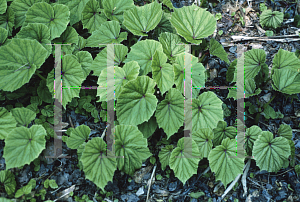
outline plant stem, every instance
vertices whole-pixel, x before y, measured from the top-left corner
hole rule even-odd
[[[42,79],[42,80],[46,81],[46,78],[45,78],[40,74],[37,72],[34,73]]]

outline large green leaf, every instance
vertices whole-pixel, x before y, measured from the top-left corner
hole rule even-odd
[[[91,131],[89,127],[85,125],[81,125],[77,127],[71,132],[71,133],[69,138],[68,138],[66,143],[69,148],[74,149],[78,149],[80,145],[82,145],[87,139],[88,141],[89,136]]]
[[[27,125],[36,118],[36,114],[32,110],[22,107],[20,108],[15,108],[11,110],[11,112],[17,123],[17,126],[25,126]]]
[[[277,29],[275,28],[280,27],[281,23],[283,22],[284,14],[283,12],[275,11],[271,12],[273,11],[271,9],[267,9],[262,12],[260,16],[260,23],[262,26],[262,27],[266,26],[267,27],[271,27]]]
[[[147,146],[147,139],[143,137],[143,134],[138,130],[137,126],[127,125],[117,125],[115,128],[115,148],[116,156],[123,156],[123,158],[117,158],[117,163],[118,169],[130,175],[134,174],[135,170],[141,168],[143,162],[152,155],[149,150]]]
[[[100,3],[96,0],[89,0],[84,7],[82,14],[82,20],[83,28],[84,28],[88,29],[89,33],[91,33],[96,30],[100,28],[100,25],[106,21],[107,21],[106,17],[105,16],[103,12],[102,14],[99,4]]]
[[[196,44],[202,43],[201,39],[209,36],[214,33],[214,32],[216,28],[216,21],[214,17],[214,16],[204,9],[196,6],[194,4],[190,6],[185,6],[181,8],[175,8],[170,21],[177,31],[178,34],[186,39],[186,41]]]
[[[144,137],[144,138],[148,138],[154,133],[157,128],[157,122],[155,116],[152,116],[149,120],[142,123],[143,124],[138,125],[138,129],[143,133]]]
[[[142,36],[148,36],[146,33],[154,29],[159,23],[162,17],[163,12],[160,4],[155,1],[152,3],[150,3],[140,7],[136,6],[130,9],[125,11],[123,16],[124,18],[123,25],[131,32],[135,35]]]
[[[99,137],[95,137],[86,144],[80,160],[81,161],[83,166],[83,170],[87,179],[91,180],[93,182],[104,191],[104,188],[108,182],[113,180],[114,173],[117,168],[116,158],[113,158],[113,155],[111,151],[107,149],[107,146],[103,139]],[[107,154],[106,153],[107,150]]]
[[[289,143],[287,139],[283,137],[279,137],[273,138],[273,134],[271,132],[267,131],[263,131],[256,141],[254,142],[253,151],[253,155],[257,165],[261,170],[265,170],[269,172],[275,172],[279,171],[282,167],[285,160],[287,160],[291,152]]]
[[[5,14],[0,15],[0,27],[1,27],[5,28],[8,32],[8,36],[12,36],[12,33],[15,22],[15,14],[12,8],[10,7],[9,6]]]
[[[245,138],[245,149],[247,153],[247,155],[252,155],[252,151],[254,142],[256,141],[259,135],[260,135],[262,131],[260,127],[253,125],[255,126],[251,126],[251,127],[246,129]]]
[[[103,47],[106,45],[98,45],[101,44],[109,44],[114,43],[118,44],[122,42],[123,40],[127,40],[127,32],[121,32],[120,34],[120,25],[117,21],[113,20],[115,21],[108,21],[103,23],[98,30],[94,31],[91,36],[87,39],[87,42],[86,47]]]
[[[13,194],[15,192],[16,184],[15,177],[13,173],[9,170],[4,170],[0,171],[0,181],[2,185],[3,183],[6,193],[9,195]],[[0,200],[1,202],[1,198]]]
[[[154,40],[146,39],[147,40],[140,41],[135,44],[131,47],[131,51],[129,52],[125,61],[124,62],[126,63],[132,61],[137,61],[141,68],[140,70],[140,74],[138,75],[146,75],[150,72],[152,71],[151,65],[152,63],[153,56],[157,50],[159,51],[163,51],[162,45],[158,42]]]
[[[214,146],[217,146],[221,144],[222,140],[223,140],[228,137],[231,139],[235,138],[235,137],[237,134],[237,129],[235,127],[231,126],[227,127],[227,123],[226,122],[222,120],[223,121],[219,121],[216,128],[213,129],[214,134],[214,138],[213,143],[214,141]]]
[[[162,45],[164,53],[166,54],[169,59],[170,59],[177,56],[185,51],[185,47],[182,45],[177,45],[183,42],[181,41],[180,37],[176,34],[171,33],[167,32],[163,32],[165,33],[161,33],[158,38],[159,40]]]
[[[180,92],[177,89],[171,88],[166,95],[165,99],[160,102],[157,107],[155,114],[157,121],[159,127],[164,129],[164,131],[167,135],[167,139],[169,139],[173,134],[177,132],[179,128],[183,125],[184,119],[184,98]]]
[[[287,68],[298,71],[299,73],[300,69],[300,61],[293,52],[285,51],[287,50],[280,49],[275,55],[273,61],[272,70],[276,69],[280,69]],[[273,74],[273,71],[272,72]]]
[[[76,53],[77,60],[80,64],[82,68],[84,73],[84,77],[86,78],[89,74],[91,71],[90,67],[93,61],[93,57],[92,57],[91,53],[90,53],[87,51],[80,51]]]
[[[93,75],[99,77],[102,70],[107,68],[107,47],[106,47],[99,53],[98,53],[90,67],[91,70],[93,70]],[[127,56],[128,50],[127,46],[121,45],[117,45],[115,46],[114,47],[114,55],[109,54],[108,56],[110,60],[114,60],[114,66],[117,66],[120,65],[125,59],[126,54]]]
[[[272,77],[273,84],[272,85],[275,90],[283,93],[290,94],[295,94],[300,93],[300,87],[299,89],[300,83],[300,72],[287,68],[282,68],[284,69],[275,69],[273,74]]]
[[[119,96],[122,90],[122,88],[128,81],[136,79],[139,73],[139,68],[140,68],[137,62],[135,61],[131,61],[133,62],[126,63],[122,68],[115,66],[114,69],[114,80],[115,84],[114,85],[114,89],[115,93],[114,97],[115,101]],[[107,69],[103,69],[98,79],[98,80],[97,84],[102,88],[97,88],[97,96],[100,96],[100,99],[97,101],[107,101],[107,86],[109,85],[113,86],[112,81],[108,81],[107,78]]]
[[[152,79],[147,76],[138,76],[137,78],[129,82],[123,86],[123,89],[119,96],[118,101],[116,107],[116,113],[120,124],[137,125],[143,123],[144,121],[148,121],[153,114],[156,108],[158,100],[154,94],[154,88],[156,84]]]
[[[4,14],[5,13],[7,8],[7,4],[6,0],[0,0],[0,14]]]
[[[120,23],[124,22],[123,21],[123,15],[124,11],[131,9],[133,6],[134,8],[134,4],[133,0],[102,0],[102,4],[104,9],[104,12],[107,18],[111,20],[116,20]]]
[[[260,49],[253,49],[251,50],[246,52],[245,55],[245,59],[244,63],[245,69],[244,73],[245,75],[245,79],[252,78],[253,78],[257,75],[261,68],[264,63],[265,63],[266,59],[266,54],[264,50]]]
[[[26,17],[25,24],[30,23],[40,23],[45,24],[48,28],[49,26],[51,36],[50,38],[51,40],[58,37],[64,32],[67,27],[69,20],[70,12],[67,6],[61,4],[57,4],[52,7],[51,5],[45,2],[38,2],[40,3],[36,3],[30,7],[25,15]]]
[[[34,4],[40,2],[42,2],[42,0],[14,0],[11,4],[10,8],[11,7],[14,10],[15,14],[15,28],[22,26],[26,18],[25,14],[26,14],[29,8]]]
[[[189,137],[184,137],[178,140],[177,146],[172,152],[169,160],[169,164],[170,168],[174,171],[175,176],[184,184],[185,184],[187,180],[193,176],[195,174],[197,174],[198,164],[200,160],[199,155],[200,157],[200,154],[196,142]]]
[[[207,128],[205,128],[197,131],[193,131],[192,137],[194,141],[195,141],[198,146],[199,151],[202,158],[207,158],[211,150],[212,150],[213,144],[212,139],[213,141],[214,135],[214,134],[212,130]]]
[[[208,91],[210,92],[205,92],[200,95],[197,99],[192,99],[192,117],[193,125],[192,130],[194,131],[198,131],[199,129],[206,128],[215,129],[217,126],[218,121],[223,121],[223,117],[222,102],[216,95],[215,93]]]
[[[22,126],[16,128],[9,133],[5,140],[5,144],[3,156],[5,159],[6,165],[6,169],[23,166],[23,165],[27,164],[29,165],[33,160],[37,158],[45,147],[46,139],[45,141],[46,132],[42,125],[34,125],[30,128],[26,128]]]
[[[156,82],[160,90],[161,94],[163,94],[167,91],[173,86],[174,82],[174,73],[173,66],[167,63],[167,56],[161,51],[156,51],[154,55],[153,54],[152,67],[152,73],[154,81]]]
[[[185,57],[191,57],[191,68],[192,90],[192,96],[193,98],[197,98],[199,94],[200,90],[199,87],[204,87],[205,85],[206,76],[205,75],[205,71],[206,71],[202,63],[198,63],[198,58],[188,53],[182,53],[176,57],[176,63],[173,65],[175,74],[175,80],[176,88],[183,94],[184,94],[185,71],[185,61],[186,61]],[[189,90],[187,89],[185,89],[185,90]],[[195,88],[196,87],[197,87],[199,88]]]
[[[76,23],[80,21],[82,18],[82,12],[86,4],[89,0],[73,0],[68,2],[65,4],[69,7],[70,13],[70,24],[71,26]]]
[[[10,132],[16,127],[17,123],[15,119],[12,115],[10,111],[9,113],[4,107],[0,107],[0,139],[5,139]]]
[[[218,146],[213,149],[209,154],[208,158],[211,171],[215,173],[216,180],[221,180],[221,181],[224,185],[225,189],[227,185],[229,183],[236,178],[238,174],[242,174],[243,172],[244,162],[244,158],[231,158],[232,156],[236,156],[236,141],[235,139],[231,140],[227,138],[222,141],[221,145]]]
[[[169,165],[169,161],[171,154],[173,150],[173,145],[166,145],[165,147],[160,150],[162,151],[160,151],[158,156],[161,163],[161,166],[162,170],[165,170],[166,166]]]
[[[74,55],[66,55],[62,57],[62,88],[63,86],[62,93],[62,104],[66,109],[67,102],[71,102],[72,98],[77,97],[79,97],[79,94],[82,82],[85,80],[84,74],[81,72],[83,71],[81,66]],[[47,81],[47,85],[49,89],[53,96],[54,98],[54,69],[48,74]],[[57,99],[61,102],[59,98]]]
[[[213,38],[211,38],[210,43],[210,50],[209,48],[210,54],[211,54],[218,57],[222,60],[226,62],[228,65],[230,62],[228,58],[228,55],[221,44],[216,40]]]

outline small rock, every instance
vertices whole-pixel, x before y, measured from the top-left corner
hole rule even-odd
[[[136,193],[137,196],[141,196],[140,195],[144,194],[144,188],[142,187],[140,187]]]
[[[173,182],[172,182],[168,184],[168,190],[171,191],[175,191],[177,187],[177,181]]]
[[[233,46],[229,48],[229,51],[232,53],[236,53],[237,47],[235,46]]]

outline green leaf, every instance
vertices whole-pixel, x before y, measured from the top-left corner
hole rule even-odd
[[[68,2],[65,4],[69,7],[70,13],[70,24],[71,26],[78,22],[82,19],[82,12],[86,4],[89,0],[73,0]]]
[[[237,63],[237,59],[235,59],[230,65],[228,68],[227,72],[226,73],[226,81],[229,82],[236,82],[236,74],[237,70],[236,69]]]
[[[131,45],[131,50],[127,56],[126,60],[124,62],[126,63],[132,61],[137,61],[140,66],[140,76],[142,75],[146,75],[150,72],[152,71],[151,65],[152,63],[153,56],[155,53],[155,51],[163,51],[162,45],[158,42],[154,40],[149,39],[145,39],[147,40],[140,41],[135,44],[132,47]]]
[[[154,55],[153,54],[152,67],[152,73],[154,81],[156,82],[160,90],[161,94],[163,94],[167,91],[173,86],[174,82],[174,73],[173,66],[167,63],[167,56],[161,51],[156,51]]]
[[[49,180],[49,186],[53,189],[59,188],[58,187],[58,186],[54,179],[50,179],[52,180]]]
[[[295,94],[300,93],[300,87],[299,89],[300,81],[300,73],[294,70],[286,68],[282,68],[284,69],[275,69],[272,78],[273,83],[272,84],[273,88],[277,91],[291,95],[291,94]]]
[[[245,98],[249,98],[248,97],[260,94],[261,90],[260,88],[256,89],[256,85],[254,79],[250,78],[249,79],[245,79],[244,82]]]
[[[29,185],[27,185],[22,187],[15,193],[15,198],[18,198],[24,195],[24,196],[30,194],[32,189],[31,185],[27,186]]]
[[[275,11],[271,12],[273,11],[269,9],[270,10],[265,10],[261,13],[260,18],[260,23],[262,26],[262,27],[266,26],[267,27],[271,27],[275,29],[278,27],[280,27],[281,23],[283,22],[284,14],[283,12]]]
[[[0,46],[0,62],[1,60],[0,69],[1,70],[0,77],[0,89],[11,92],[14,91],[22,86],[26,83],[28,83],[30,79],[34,73],[45,61],[47,54],[47,50],[40,44],[35,40],[23,39],[19,39],[13,38],[11,41],[9,46]],[[18,55],[18,57],[14,56]]]
[[[46,139],[45,141],[46,131],[42,126],[38,125],[34,125],[30,128],[18,127],[11,131],[9,135],[6,137],[3,157],[5,158],[6,165],[6,169],[23,166],[23,165],[27,164],[29,165],[33,160],[37,158],[45,147]]]
[[[158,156],[161,163],[161,166],[162,170],[165,170],[166,166],[169,165],[169,160],[174,147],[172,146],[174,145],[167,145],[160,150],[162,151],[160,151]]]
[[[173,34],[168,32],[163,32],[165,33],[161,33],[158,38],[163,48],[163,52],[167,55],[168,59],[174,58],[180,54],[185,52],[185,47],[182,45],[176,45],[181,43],[183,43],[182,42],[180,38],[177,34]]]
[[[190,197],[198,199],[199,197],[204,196],[205,196],[205,193],[201,191],[202,192],[192,192],[190,193]]]
[[[7,111],[4,107],[0,107],[0,139],[5,139],[10,132],[15,128],[16,128],[17,123],[15,119],[12,115],[12,113]]]
[[[134,4],[133,0],[121,0],[123,1],[117,0],[102,0],[102,4],[104,9],[104,13],[108,19],[113,20],[115,20],[122,24],[123,20],[123,15],[124,11],[131,9],[133,6],[134,8]]]
[[[86,39],[80,36],[78,36],[78,45],[75,44],[74,46],[74,50],[72,54],[76,55],[76,54],[84,48],[86,44]]]
[[[78,62],[76,56],[72,55],[66,55],[62,57],[62,88],[63,86],[62,93],[62,104],[66,109],[67,102],[71,102],[72,98],[77,97],[79,97],[79,94],[82,82],[86,79],[85,78],[82,72],[83,71],[80,64]],[[49,90],[52,94],[54,97],[54,69],[48,74],[47,81],[47,85],[49,89]],[[60,99],[59,100],[61,103]]]
[[[119,22],[114,20],[115,21],[108,21],[103,23],[98,30],[93,31],[92,35],[88,38],[87,37],[87,42],[86,47],[105,47],[105,45],[98,45],[101,44],[112,44],[110,43],[120,44],[122,41],[127,40],[127,32],[121,32],[120,34],[120,27],[121,29]]]
[[[0,14],[4,14],[5,13],[7,8],[7,4],[6,0],[0,0]]]
[[[0,46],[2,46],[5,42],[8,36],[8,31],[5,29],[1,27],[0,28]]]
[[[91,72],[90,67],[93,61],[93,57],[92,57],[91,53],[90,53],[87,51],[80,51],[76,53],[77,61],[80,63],[84,73],[84,77],[86,78],[89,74]]]
[[[146,33],[154,29],[159,23],[162,17],[163,12],[160,4],[155,1],[152,3],[150,3],[140,7],[136,6],[130,9],[125,11],[123,15],[124,19],[123,24],[127,29],[135,35],[142,36],[148,36]]]
[[[142,123],[143,124],[138,125],[138,129],[143,133],[144,138],[148,138],[152,136],[152,134],[156,131],[157,127],[157,122],[155,116],[152,116],[149,120]]]
[[[17,123],[18,128],[20,126],[25,126],[31,122],[31,121],[35,119],[36,115],[34,112],[29,109],[27,109],[23,107],[21,108],[15,108],[11,110],[12,114],[15,119]]]
[[[156,110],[155,115],[159,127],[162,128],[167,135],[167,139],[169,139],[172,135],[176,133],[181,126],[183,125],[184,119],[184,98],[180,92],[177,89],[171,88],[166,95],[164,100],[159,103]]]
[[[50,33],[51,35],[50,40],[51,40],[58,37],[64,32],[67,27],[69,20],[70,12],[67,6],[61,4],[57,4],[53,6],[45,2],[38,2],[40,3],[36,3],[30,7],[25,15],[26,17],[25,24],[30,23],[40,23],[44,24],[50,29]]]
[[[201,158],[207,158],[209,154],[212,149],[213,143],[212,141],[214,137],[214,134],[212,130],[207,128],[206,128],[193,132],[193,133],[192,137],[194,141],[195,141],[198,146],[198,147],[200,154]]]
[[[104,190],[104,188],[108,182],[113,180],[114,173],[117,168],[116,160],[113,156],[112,152],[106,148],[107,146],[103,139],[99,137],[95,137],[89,141],[85,146],[84,150],[80,159],[82,163],[84,172],[86,177],[85,178],[90,180],[103,190]],[[105,154],[106,152],[107,150],[107,154]]]
[[[125,59],[126,54],[127,56],[128,50],[127,46],[121,45],[117,45],[115,46],[114,47],[114,55],[110,54],[109,53],[107,57],[107,47],[106,47],[99,53],[97,55],[92,63],[92,64],[90,67],[91,70],[93,70],[93,74],[91,75],[97,76],[99,77],[102,70],[107,68],[107,58],[109,58],[109,60],[114,60],[114,66],[119,66]],[[115,58],[114,56],[115,54]]]
[[[245,66],[245,70],[244,75],[245,73],[245,79],[252,78],[253,78],[257,75],[261,68],[264,63],[265,63],[266,59],[266,54],[264,50],[260,49],[253,49],[251,50],[246,52],[245,55],[245,60],[244,64]]]
[[[83,11],[82,12],[82,20],[83,28],[86,29],[84,28],[88,29],[89,33],[91,33],[96,30],[100,28],[101,24],[107,21],[106,17],[105,16],[103,12],[102,14],[99,4],[100,3],[96,0],[89,0],[84,7]]]
[[[279,171],[282,167],[285,160],[287,160],[291,152],[289,143],[287,139],[283,137],[279,137],[273,138],[273,134],[271,132],[267,131],[263,131],[256,141],[254,142],[253,151],[253,155],[257,165],[261,170],[265,170],[269,172],[275,172]]]
[[[209,12],[202,8],[200,8],[195,5],[190,5],[192,6],[185,6],[181,8],[175,8],[171,18],[171,23],[175,28],[180,36],[184,37],[186,41],[196,44],[198,44],[202,42],[201,38],[205,38],[213,34],[216,28],[216,21],[213,15],[209,13]]]
[[[69,148],[74,149],[78,149],[80,145],[82,145],[87,139],[88,141],[89,136],[91,131],[89,127],[85,125],[81,125],[77,127],[72,131],[69,138],[68,139],[66,143]]]
[[[200,90],[199,88],[205,86],[205,79],[206,81],[205,71],[206,71],[202,63],[198,63],[198,58],[188,53],[182,53],[176,57],[176,63],[173,65],[175,74],[175,81],[176,87],[183,95],[184,93],[185,72],[185,65],[186,57],[191,57],[191,68],[192,90],[192,96],[193,98],[197,98],[199,94]]]
[[[235,137],[237,134],[237,129],[235,127],[231,126],[227,127],[227,122],[223,121],[219,121],[216,128],[213,129],[214,135],[214,139],[213,141],[215,146],[217,146],[221,144],[222,140],[226,139],[227,137],[231,139],[235,138]]]
[[[5,197],[0,197],[0,202],[13,202],[13,200],[4,198]]]
[[[198,131],[199,129],[206,128],[215,129],[217,126],[218,121],[223,121],[223,117],[222,102],[216,95],[215,93],[208,91],[210,92],[205,92],[200,95],[197,99],[192,99],[192,117],[193,125],[192,130],[194,131]]]
[[[10,195],[14,193],[15,192],[16,184],[15,177],[13,173],[11,171],[7,170],[3,170],[1,171],[0,172],[0,181],[2,185],[4,185],[5,190],[8,195]]]
[[[226,62],[228,65],[230,62],[228,58],[228,55],[221,44],[213,38],[211,38],[210,43],[210,49],[209,47],[210,54],[211,54],[218,57],[222,60]]]
[[[8,36],[12,36],[12,33],[15,21],[15,14],[12,8],[10,7],[8,7],[8,8],[4,14],[0,15],[0,27],[1,27],[5,28],[8,32]]]
[[[242,174],[243,172],[244,162],[244,158],[231,158],[231,156],[236,156],[236,141],[235,139],[229,140],[231,139],[227,138],[222,141],[221,145],[218,146],[213,149],[209,154],[208,158],[211,171],[215,173],[216,180],[221,180],[221,181],[224,185],[225,189],[227,185],[227,184],[234,180],[238,174]]]
[[[143,137],[143,134],[138,130],[137,126],[127,125],[117,125],[115,128],[115,148],[116,156],[123,156],[123,158],[117,158],[117,163],[118,169],[130,175],[134,174],[135,170],[141,168],[143,162],[152,155],[149,150],[147,146],[147,139]]]
[[[44,102],[49,103],[53,103],[52,98],[52,96],[47,86],[46,85],[46,81],[42,80],[41,80],[37,89],[37,93],[38,95]]]
[[[292,127],[291,129],[290,125],[287,125],[281,124],[278,130],[277,134],[282,137],[286,138],[287,140],[291,140],[292,138]]]
[[[170,21],[171,17],[171,13],[169,13],[163,12],[162,18],[161,19],[159,23],[156,27],[154,33],[154,35],[158,36],[160,34],[164,32],[176,34],[176,30],[175,29],[172,25]]]
[[[262,131],[260,127],[253,125],[255,126],[251,126],[251,127],[246,129],[245,138],[245,151],[246,149],[247,154],[251,156],[252,154],[253,145],[254,143],[257,139],[259,135],[260,135]]]
[[[158,100],[154,94],[154,86],[157,84],[147,76],[140,76],[135,79],[129,82],[123,86],[123,89],[119,96],[118,101],[116,105],[116,113],[120,124],[138,125],[144,122],[144,121],[148,121],[153,114],[156,108]]]
[[[286,68],[300,72],[300,61],[295,55],[293,52],[285,51],[287,50],[280,49],[275,55],[273,61],[272,70],[272,75],[274,71],[273,70],[276,69],[281,69]]]
[[[185,184],[187,180],[197,173],[198,164],[200,160],[199,155],[200,157],[200,154],[197,145],[193,139],[189,137],[184,137],[178,140],[177,146],[172,152],[170,157],[169,164],[170,168],[174,171],[175,176],[184,184]]]
[[[72,54],[73,51],[75,47],[73,45],[78,43],[78,34],[76,30],[73,27],[69,26],[68,26],[60,36],[60,37],[53,40],[52,41],[53,43],[58,44],[71,44],[69,45],[65,45],[61,46],[61,51],[66,53],[67,54]],[[53,52],[52,53],[54,57],[55,55],[55,48],[53,48]]]

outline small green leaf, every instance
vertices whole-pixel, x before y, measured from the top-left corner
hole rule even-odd
[[[226,52],[221,44],[213,38],[211,38],[210,43],[210,49],[209,47],[210,54],[211,54],[218,57],[222,60],[226,62],[228,64],[231,62],[229,61],[227,52]]]
[[[212,130],[207,128],[203,128],[205,129],[200,129],[197,131],[193,132],[193,134],[192,136],[194,141],[197,143],[201,158],[207,158],[213,146],[213,142],[212,141],[214,137],[214,134]]]
[[[4,170],[0,171],[0,181],[2,185],[4,185],[5,190],[8,195],[13,195],[11,194],[15,193],[16,183],[14,174],[12,172],[8,170]]]
[[[265,10],[261,13],[260,18],[260,23],[262,26],[262,27],[266,26],[267,27],[271,27],[275,29],[280,26],[283,21],[284,16],[283,12],[275,11],[272,12],[272,10]]]
[[[281,124],[278,130],[277,134],[282,137],[286,138],[287,140],[291,140],[292,138],[292,127],[291,129],[290,125],[287,125]]]
[[[89,127],[85,125],[81,125],[77,127],[71,132],[69,139],[68,137],[67,143],[66,141],[68,147],[72,149],[78,149],[79,146],[87,140],[88,140],[89,136],[91,131]]]
[[[0,139],[5,139],[10,132],[17,126],[17,122],[11,112],[8,112],[4,107],[0,107]]]
[[[172,146],[174,145],[167,145],[160,150],[162,151],[160,151],[158,156],[161,163],[161,166],[162,170],[165,170],[166,166],[169,165],[169,160],[174,147]]]
[[[17,122],[17,126],[25,126],[31,122],[31,121],[35,119],[36,115],[33,111],[30,110],[23,107],[21,108],[15,108],[11,110],[13,116]]]
[[[176,45],[182,43],[181,38],[176,34],[171,33],[167,32],[163,32],[165,33],[161,33],[158,38],[160,43],[161,43],[163,48],[163,52],[167,55],[168,59],[174,58],[180,54],[185,52],[185,50],[184,46],[180,45]]]
[[[107,21],[107,19],[103,12],[101,12],[99,1],[95,0],[89,0],[84,7],[83,11],[82,12],[82,20],[83,28],[86,29],[84,28],[88,29],[89,33],[93,33],[96,30],[100,28],[101,24],[102,24]]]
[[[132,9],[130,8],[134,7],[134,3],[133,0],[121,0],[123,1],[115,0],[103,0],[102,3],[104,9],[104,13],[108,19],[113,20],[115,20],[122,24],[123,20],[123,13],[127,10]]]
[[[247,153],[247,154],[251,156],[252,154],[253,145],[254,143],[257,139],[259,135],[260,135],[262,131],[260,127],[256,126],[251,126],[251,127],[246,129],[245,138],[245,149]]]
[[[148,138],[152,136],[152,135],[156,130],[158,125],[156,120],[155,116],[153,116],[147,121],[143,122],[143,123],[138,125],[138,129],[143,133],[144,138]]]

